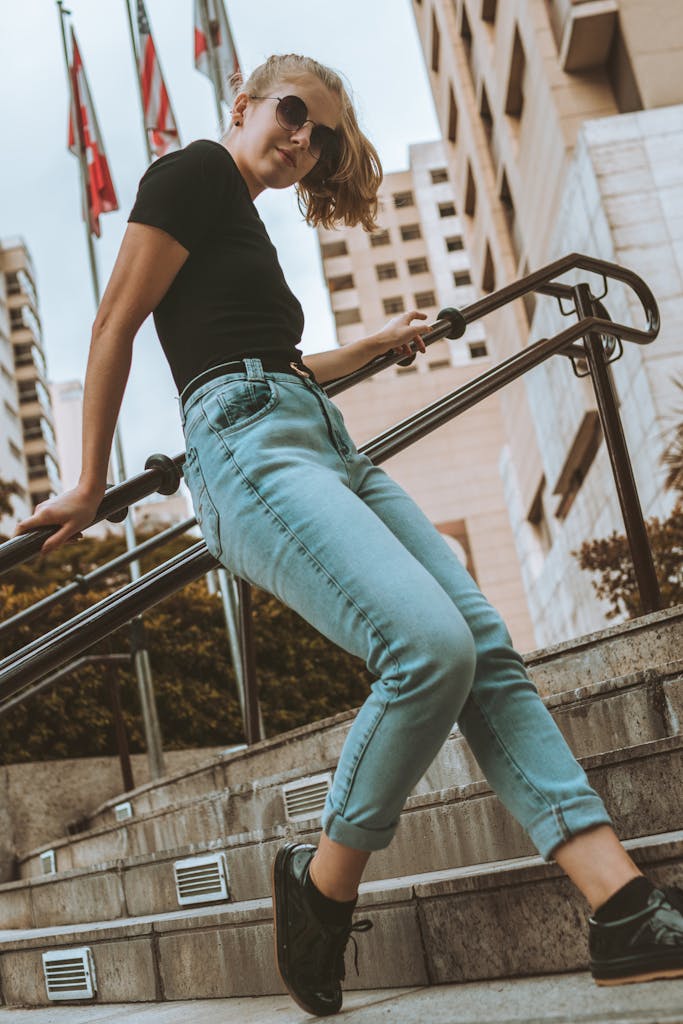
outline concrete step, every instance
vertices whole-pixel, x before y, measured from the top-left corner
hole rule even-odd
[[[375,927],[359,938],[359,974],[348,971],[347,989],[419,986],[585,970],[587,966],[587,904],[556,864],[546,864],[538,856],[441,872],[392,878],[362,884],[357,917],[369,917]],[[41,953],[50,950],[87,946],[93,954],[100,1003],[161,1001],[271,995],[283,992],[273,961],[271,900],[262,898],[228,906],[64,927],[0,932],[0,986],[7,1005],[38,1006],[47,1004]],[[683,831],[626,842],[636,862],[655,882],[683,884]]]
[[[681,651],[683,644],[683,605],[643,617],[528,654],[525,659],[531,677],[543,697],[584,691],[612,680],[629,678],[649,683],[660,675],[673,676],[678,661],[678,674],[682,675]],[[241,752],[213,757],[193,771],[180,773],[137,788],[127,795],[138,815],[202,793],[235,788],[278,773],[297,772],[305,764],[312,771],[335,764],[355,714],[353,710],[269,739]],[[115,806],[123,797],[119,796],[100,806],[89,818],[90,828],[115,821]],[[675,705],[671,704],[670,713],[683,723],[683,699],[679,696]],[[453,783],[453,778],[430,786],[435,790]],[[576,753],[597,752],[595,747],[588,750],[579,747]],[[681,731],[680,725],[660,735]],[[625,745],[625,741],[601,749]]]
[[[608,988],[596,986],[587,971],[426,987],[355,991],[344,994],[343,1024],[408,1024],[530,1024],[530,1008],[533,1008],[533,1024],[682,1024],[683,982],[666,980],[650,983]],[[181,1001],[156,1005],[136,1003],[57,1007],[46,1009],[0,1009],[0,1024],[188,1024],[295,1024],[309,1020],[288,996]]]
[[[164,796],[163,800],[132,799],[133,817],[117,823],[109,813],[95,816],[96,823],[89,831],[62,838],[29,851],[18,859],[19,877],[34,877],[42,874],[41,854],[48,849],[54,850],[58,872],[120,858],[185,846],[200,837],[209,840],[236,833],[257,832],[288,825],[283,786],[305,775],[334,770],[336,759],[324,760],[338,744],[340,749],[351,721],[347,719],[330,732],[323,728],[318,738],[321,742],[318,761],[313,759],[308,736],[303,740],[299,763],[269,776],[256,776],[209,791],[194,791],[191,772],[185,793],[169,804],[169,792],[162,787],[149,791],[156,797]],[[683,663],[678,661],[656,669],[644,670],[543,698],[577,757],[600,754],[681,733],[683,718]],[[483,781],[483,775],[462,735],[456,727],[413,792],[417,797]],[[260,763],[246,751],[235,755],[242,777],[248,764],[256,771]],[[297,750],[297,740],[290,741],[289,754]],[[327,743],[335,735],[335,744]],[[208,784],[206,773],[201,779]]]
[[[174,861],[202,853],[225,852],[231,901],[237,903],[266,897],[270,890],[270,869],[277,849],[286,837],[317,841],[319,825],[318,817],[283,826],[234,834],[226,825],[221,831],[219,816],[203,815],[203,821],[218,821],[217,832],[198,831],[195,805],[184,829],[185,843],[172,842],[180,832],[177,815],[169,832],[164,832],[163,823],[169,812],[159,812],[161,819],[150,836],[150,821],[130,824],[128,833],[116,829],[115,836],[127,835],[126,849],[116,859],[104,857],[99,864],[48,876],[36,877],[0,886],[0,919],[13,928],[65,925],[101,919],[164,913],[177,908]],[[410,797],[402,813],[400,827],[390,847],[372,856],[366,874],[367,880],[464,867],[534,854],[535,849],[525,831],[505,809],[485,781]],[[602,795],[622,839],[683,829],[683,806],[677,794],[683,791],[683,735],[678,735],[635,745],[627,749],[579,758],[593,786]],[[103,850],[107,843],[99,836]]]

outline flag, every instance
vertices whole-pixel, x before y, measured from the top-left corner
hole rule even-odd
[[[169,150],[180,148],[180,138],[154,44],[143,0],[138,0],[137,9],[139,68],[143,109],[143,118],[145,129],[149,135],[152,150],[156,156],[161,156]]]
[[[222,0],[195,0],[194,19],[194,33],[195,65],[198,70],[213,80],[210,61],[212,51],[215,56],[220,82],[221,97],[229,106],[234,98],[229,83],[230,77],[240,70],[236,51],[230,30],[229,24]]]
[[[88,208],[87,213],[91,233],[100,238],[99,214],[118,210],[118,202],[106,159],[103,140],[99,128],[75,34],[72,27],[71,31],[72,49],[72,62],[69,69],[76,113],[76,126],[73,117],[73,105],[69,114],[68,147],[74,155],[85,154],[87,169],[86,191]]]

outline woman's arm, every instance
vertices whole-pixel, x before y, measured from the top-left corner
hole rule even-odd
[[[84,387],[82,468],[79,482],[75,488],[38,505],[33,514],[17,525],[14,536],[44,526],[58,524],[62,527],[46,540],[41,550],[48,553],[91,524],[105,491],[107,467],[115,428],[131,364],[133,342],[140,325],[161,300],[190,253],[162,229],[131,222],[127,228],[108,284],[102,299],[93,327]]]
[[[304,357],[304,364],[313,370],[319,385],[347,375],[364,366],[379,355],[383,355],[392,349],[406,356],[411,354],[410,342],[415,340],[417,350],[425,353],[426,349],[421,334],[429,330],[428,325],[411,325],[410,321],[416,318],[426,319],[427,315],[413,309],[392,319],[378,332],[354,343]]]

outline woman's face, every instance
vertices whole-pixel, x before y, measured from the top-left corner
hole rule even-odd
[[[280,82],[263,92],[264,99],[253,100],[245,93],[239,93],[234,102],[232,112],[233,125],[237,120],[242,123],[232,128],[225,144],[234,159],[248,186],[252,200],[266,188],[283,189],[303,179],[318,162],[309,152],[310,136],[315,123],[334,129],[338,127],[341,109],[340,99],[314,75],[307,74],[290,82]],[[295,94],[305,102],[310,120],[298,130],[291,132],[281,127],[276,118],[277,99],[269,97],[282,97]]]

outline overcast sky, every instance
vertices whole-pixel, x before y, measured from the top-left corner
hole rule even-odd
[[[0,78],[2,153],[0,160],[0,238],[23,237],[34,261],[50,380],[83,379],[95,306],[79,199],[78,163],[66,148],[68,96],[57,4],[51,0],[0,0]],[[439,132],[409,0],[347,0],[334,6],[314,0],[225,0],[240,61],[246,74],[273,52],[302,52],[343,72],[353,88],[361,126],[377,148],[386,173],[407,167],[408,145],[438,138]],[[102,292],[113,265],[146,160],[124,0],[75,0],[68,4],[87,73],[121,210],[101,216],[102,238],[95,241]],[[129,476],[141,470],[147,455],[158,450],[172,455],[183,447],[175,388],[150,317],[138,334],[120,422]],[[263,193],[255,202],[277,249],[288,283],[303,304],[306,320],[302,351],[311,353],[335,346],[334,332],[314,231],[303,223],[293,190]],[[197,138],[219,138],[210,82],[193,65],[193,0],[146,0],[147,11],[184,145]]]

